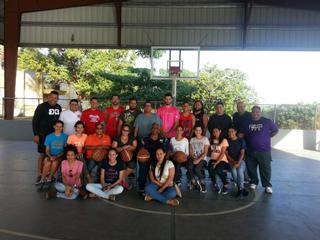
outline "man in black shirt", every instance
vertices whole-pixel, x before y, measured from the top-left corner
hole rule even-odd
[[[217,102],[215,106],[215,110],[216,112],[209,118],[208,129],[210,133],[211,137],[212,136],[212,132],[214,128],[217,128],[221,130],[221,133],[224,138],[227,138],[228,136],[228,130],[231,125],[232,125],[232,122],[231,117],[224,113],[224,106],[222,102]]]
[[[46,136],[54,131],[53,126],[55,121],[59,119],[60,114],[62,110],[60,105],[57,104],[59,97],[59,93],[56,91],[51,91],[46,102],[39,104],[36,109],[32,120],[32,124],[34,137],[34,141],[38,146],[38,153],[40,154],[38,158],[38,176],[36,181],[36,185],[40,181],[41,177],[41,172],[42,170],[45,151],[44,141]]]
[[[237,112],[233,114],[233,125],[234,125],[237,132],[239,132],[239,131],[244,123],[251,120],[251,113],[245,110],[245,104],[243,102],[239,101],[240,102],[237,102]]]

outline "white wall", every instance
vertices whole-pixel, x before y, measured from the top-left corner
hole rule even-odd
[[[304,149],[320,151],[320,130],[314,131],[316,130],[294,130],[280,129],[278,134],[273,138],[272,139],[272,145],[274,148],[281,149],[296,149],[294,150]]]

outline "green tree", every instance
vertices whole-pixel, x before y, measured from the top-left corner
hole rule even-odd
[[[190,84],[196,90],[191,93],[191,98],[194,100],[198,99],[202,100],[205,104],[208,112],[214,112],[214,103],[217,101],[221,101],[224,103],[227,113],[231,114],[233,110],[234,103],[239,100],[243,101],[246,103],[253,103],[257,101],[257,95],[253,88],[248,85],[246,81],[247,77],[246,74],[237,69],[220,69],[215,65],[207,65],[200,73],[200,79],[186,82],[186,84]]]
[[[20,69],[29,70],[34,71],[37,79],[41,79],[46,83],[52,86],[57,86],[62,83],[73,84],[77,92],[82,96],[99,95],[104,95],[103,92],[109,92],[113,87],[113,82],[101,75],[101,72],[109,72],[115,74],[126,74],[128,68],[133,67],[137,57],[134,51],[120,50],[107,50],[85,49],[61,49],[63,48],[41,49],[27,48],[20,51],[18,64]]]

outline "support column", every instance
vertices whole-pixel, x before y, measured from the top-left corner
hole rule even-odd
[[[4,2],[5,4],[4,32],[4,79],[5,95],[4,102],[5,110],[4,115],[4,119],[11,120],[14,118],[14,106],[16,75],[17,63],[18,45],[20,33],[20,23],[21,15],[18,11],[18,3],[14,0]]]

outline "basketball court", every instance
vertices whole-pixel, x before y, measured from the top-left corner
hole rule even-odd
[[[183,184],[183,196],[179,207],[171,207],[155,202],[146,202],[138,196],[136,190],[126,191],[117,197],[115,202],[94,198],[85,200],[79,199],[73,201],[58,199],[45,200],[45,192],[38,192],[33,184],[36,173],[34,161],[37,157],[35,144],[30,141],[10,141],[0,140],[0,206],[0,239],[142,239],[234,239],[317,239],[320,234],[319,206],[320,202],[319,174],[320,168],[320,153],[309,151],[303,151],[292,153],[277,150],[273,150],[273,178],[274,192],[271,196],[264,193],[261,187],[244,199],[237,199],[233,197],[231,192],[227,195],[219,195],[211,191],[209,178],[207,180],[208,192],[204,194],[187,190],[185,180]]]

